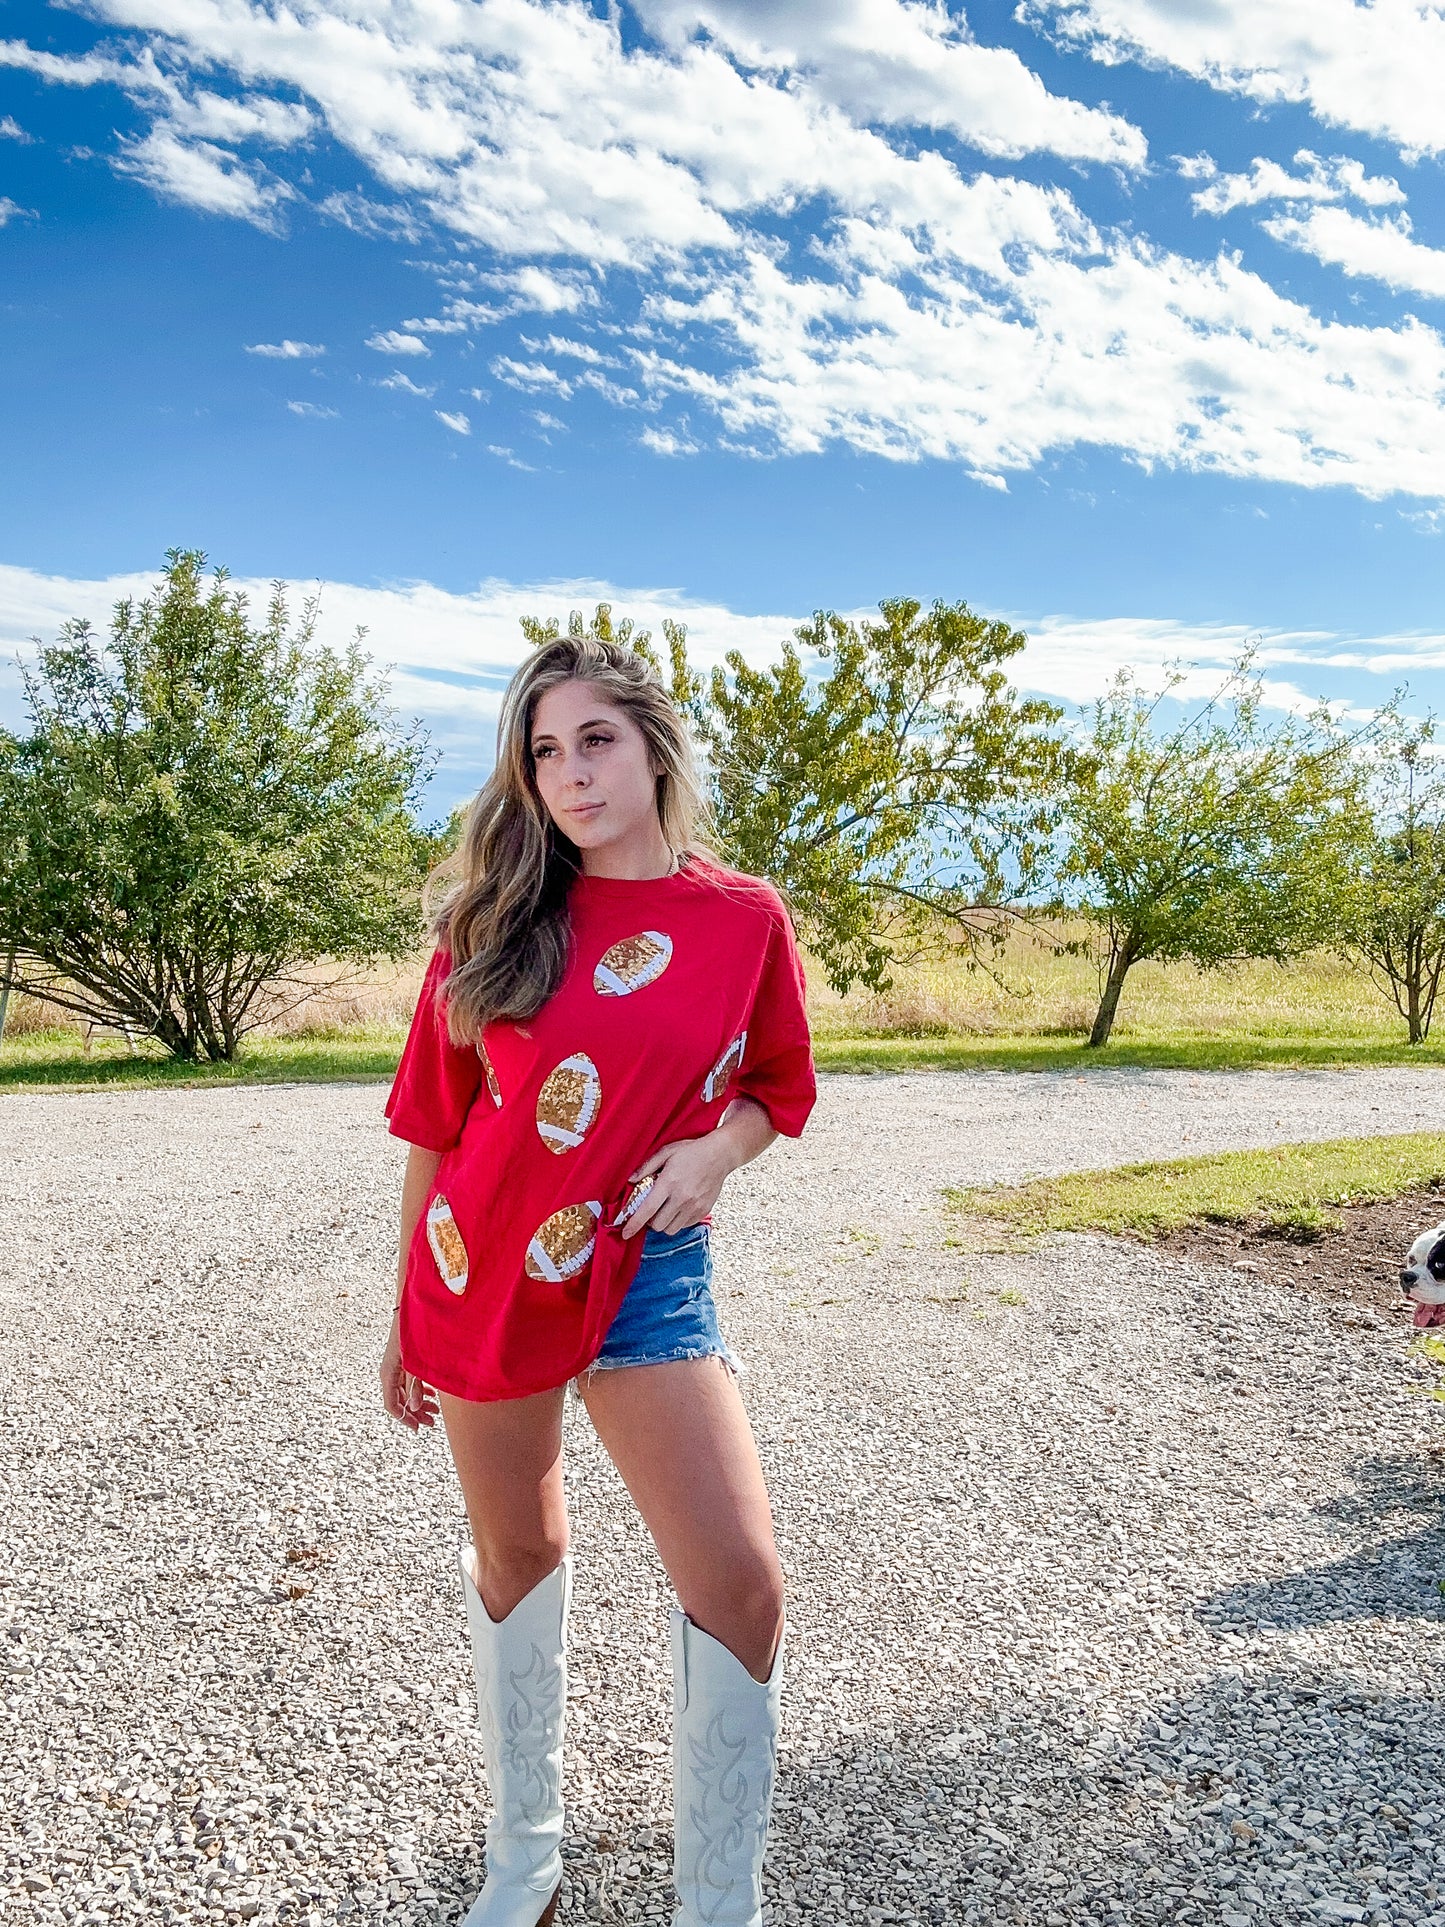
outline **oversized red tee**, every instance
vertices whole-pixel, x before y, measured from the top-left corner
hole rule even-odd
[[[788,914],[777,892],[764,882],[695,858],[673,877],[639,881],[578,876],[569,895],[571,938],[568,967],[555,995],[526,1023],[489,1023],[477,1048],[454,1045],[447,1034],[443,987],[451,959],[440,949],[432,960],[386,1108],[392,1133],[443,1156],[410,1250],[401,1308],[400,1341],[405,1368],[440,1390],[475,1401],[519,1397],[563,1384],[594,1360],[637,1268],[645,1234],[624,1238],[618,1219],[631,1203],[628,1174],[662,1145],[714,1129],[731,1098],[741,1093],[759,1101],[780,1133],[799,1135],[816,1097],[802,970]]]

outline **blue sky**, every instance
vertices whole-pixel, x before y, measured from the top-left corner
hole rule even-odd
[[[496,691],[520,651],[515,615],[610,596],[624,609],[686,618],[705,660],[734,644],[763,659],[813,607],[862,608],[891,593],[960,597],[1029,629],[1021,681],[1068,702],[1089,696],[1123,663],[1198,662],[1206,682],[1246,636],[1257,636],[1280,704],[1326,695],[1368,708],[1408,680],[1415,708],[1442,707],[1445,615],[1445,10],[1422,0],[1040,0],[964,7],[887,0],[647,0],[614,9],[577,0],[291,0],[93,0],[84,7],[8,6],[0,32],[0,185],[5,446],[0,638],[15,646],[143,581],[171,543],[202,547],[242,579],[322,580],[328,634],[364,622],[403,712],[423,714],[443,751],[439,807],[469,787],[488,760]],[[20,717],[12,673],[0,678],[0,720]]]

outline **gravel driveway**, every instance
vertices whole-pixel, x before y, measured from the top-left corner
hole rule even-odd
[[[810,1131],[735,1179],[716,1216],[718,1292],[769,1471],[791,1591],[790,1674],[770,1889],[775,1921],[1067,1922],[1445,1922],[1445,1728],[1442,1718],[1445,1432],[1396,1331],[1351,1328],[1288,1289],[1095,1238],[1061,1239],[1034,1256],[978,1257],[951,1242],[941,1186],[1232,1145],[1437,1126],[1445,1084],[1436,1072],[830,1076]],[[455,1921],[477,1886],[484,1801],[454,1560],[462,1516],[441,1437],[405,1436],[381,1415],[373,1370],[388,1314],[400,1149],[380,1128],[378,1087],[309,1087],[5,1097],[0,1112],[7,1571],[0,1578],[8,1737],[0,1752],[0,1884],[6,1921]],[[663,1575],[579,1408],[568,1407],[568,1451],[577,1568],[566,1921],[667,1915],[669,1685]]]

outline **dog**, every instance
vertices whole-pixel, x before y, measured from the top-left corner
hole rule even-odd
[[[1413,1324],[1420,1328],[1445,1324],[1445,1223],[1419,1234],[1411,1246],[1399,1275],[1402,1289],[1414,1306]]]

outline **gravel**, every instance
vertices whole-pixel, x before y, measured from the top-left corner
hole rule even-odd
[[[716,1214],[717,1290],[770,1476],[790,1589],[789,1680],[769,1894],[774,1922],[1286,1923],[1366,1921],[1445,1927],[1445,1722],[1442,1718],[1445,1432],[1401,1333],[1354,1328],[1271,1282],[1096,1238],[1057,1239],[1031,1255],[971,1251],[941,1203],[942,1186],[1226,1146],[1434,1126],[1440,1075],[1397,1070],[1348,1073],[831,1076],[810,1131],[736,1177]],[[381,1415],[373,1369],[387,1317],[400,1149],[381,1130],[375,1085],[11,1096],[0,1101],[6,1569],[1,1575],[0,1912],[15,1922],[453,1922],[476,1890],[485,1801],[453,1561],[462,1515],[442,1438],[405,1436]],[[576,1580],[565,1920],[668,1918],[668,1589],[647,1540],[579,1407],[568,1405]]]

